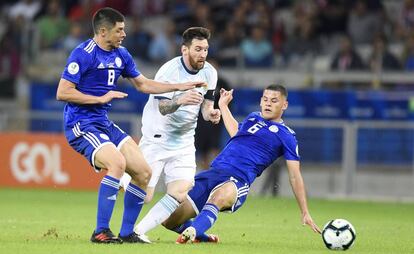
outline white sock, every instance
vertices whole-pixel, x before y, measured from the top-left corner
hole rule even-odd
[[[131,180],[132,179],[130,175],[126,173],[124,173],[120,180],[120,183],[119,183],[121,187],[125,190],[127,189],[127,187],[129,184]]]
[[[164,221],[178,208],[179,202],[169,195],[167,193],[163,198],[156,203],[139,223],[133,230],[138,234],[146,234],[146,233],[162,223]]]

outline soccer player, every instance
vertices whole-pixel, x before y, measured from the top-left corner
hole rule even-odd
[[[209,170],[203,171],[195,176],[195,185],[189,192],[187,198],[166,221],[162,223],[165,227],[181,234],[176,243],[198,242],[202,241],[209,242],[218,242],[218,236],[209,235],[205,233],[216,221],[220,211],[234,212],[241,207],[246,200],[250,186],[257,177],[274,161],[282,155],[286,160],[291,185],[301,211],[302,223],[310,226],[314,232],[320,233],[320,230],[313,220],[308,209],[304,183],[301,175],[297,142],[294,131],[284,124],[281,116],[288,106],[287,91],[282,85],[271,85],[264,89],[260,104],[262,111],[249,114],[240,125],[232,115],[228,107],[232,97],[233,90],[227,91],[221,88],[219,106],[225,126],[231,137],[225,148],[212,163]],[[195,218],[191,222],[190,218]]]
[[[141,242],[133,230],[134,225],[142,206],[146,194],[145,190],[151,175],[151,171],[136,143],[122,130],[118,126],[108,119],[107,113],[111,105],[111,100],[118,98],[123,98],[128,95],[115,90],[118,79],[121,75],[126,78],[140,91],[146,93],[163,93],[171,91],[192,89],[205,83],[199,82],[189,82],[182,84],[166,84],[148,79],[138,71],[130,54],[121,44],[126,35],[125,31],[124,16],[113,8],[103,8],[94,13],[93,20],[94,37],[84,42],[74,49],[69,57],[57,89],[57,99],[67,102],[64,111],[64,127],[65,135],[70,145],[89,160],[92,166],[98,171],[105,168],[107,172],[101,182],[98,195],[97,224],[90,240],[96,243],[104,243]],[[132,180],[126,191],[124,201],[124,211],[121,229],[118,238],[111,232],[109,224],[119,188],[119,180],[125,171],[132,175]]]
[[[217,70],[206,61],[209,45],[210,31],[202,27],[192,27],[183,32],[182,39],[181,56],[174,58],[163,65],[156,74],[155,80],[171,83],[199,80],[204,81],[209,86],[202,88],[198,88],[182,92],[172,92],[159,95],[150,95],[149,99],[144,108],[142,120],[142,131],[143,135],[139,145],[144,156],[151,168],[153,173],[148,185],[146,199],[148,203],[153,197],[154,189],[162,173],[164,173],[167,192],[151,209],[134,229],[144,242],[151,243],[145,234],[169,217],[174,210],[185,200],[189,189],[193,187],[196,168],[194,138],[195,130],[200,109],[204,120],[215,124],[219,123],[221,116],[219,109],[214,109],[214,92],[217,81]],[[121,180],[122,185],[127,187],[128,177],[126,174]]]

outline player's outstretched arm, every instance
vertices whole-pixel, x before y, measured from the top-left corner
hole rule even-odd
[[[202,95],[198,92],[194,90],[189,90],[184,93],[177,95],[176,93],[171,100],[169,99],[160,99],[159,102],[159,110],[162,115],[165,115],[173,113],[182,105],[197,105],[201,103],[202,103],[203,99]]]
[[[83,93],[76,89],[76,85],[69,81],[62,78],[59,83],[56,96],[56,100],[80,104],[104,104],[110,101],[115,98],[122,98],[127,97],[127,94],[122,92],[116,91],[110,91],[106,94],[102,96],[98,96],[88,95]]]
[[[205,99],[202,104],[201,106],[201,110],[203,118],[206,121],[210,121],[214,124],[218,124],[220,121],[221,117],[221,113],[219,109],[214,109],[214,101],[207,99]]]
[[[233,95],[233,88],[229,91],[226,90],[222,88],[220,91],[220,98],[218,103],[221,112],[221,116],[225,125],[226,129],[231,137],[232,137],[237,134],[238,128],[238,123],[236,119],[233,116],[228,106],[230,102],[231,102],[233,98],[232,93]]]
[[[183,91],[195,88],[196,87],[206,86],[207,84],[203,82],[190,82],[175,84],[168,84],[160,82],[150,79],[147,78],[142,74],[134,78],[128,78],[129,81],[134,85],[136,89],[144,93],[151,94],[157,94],[175,91]]]
[[[305,187],[303,179],[300,170],[300,162],[293,160],[286,160],[289,176],[289,180],[293,191],[301,211],[302,217],[302,221],[303,225],[309,225],[313,231],[317,233],[321,233],[321,230],[319,228],[314,222],[309,212],[307,203]]]

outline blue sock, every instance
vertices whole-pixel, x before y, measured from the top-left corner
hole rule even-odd
[[[187,221],[180,225],[175,228],[171,229],[171,230],[180,234],[187,228],[193,225],[191,220],[187,220]],[[203,235],[197,236],[197,240],[198,239],[202,242],[208,242],[209,238],[207,234],[204,233]]]
[[[107,175],[103,177],[101,182],[98,194],[97,222],[97,225],[95,231],[97,233],[99,233],[105,229],[109,229],[109,222],[111,218],[117,195],[119,187],[119,180]]]
[[[195,228],[196,230],[196,236],[197,238],[202,237],[209,228],[211,228],[217,219],[219,210],[217,206],[213,204],[207,202],[199,214],[193,221],[191,226]]]
[[[120,234],[123,237],[127,236],[133,233],[134,225],[137,219],[143,205],[145,196],[146,196],[146,192],[134,184],[130,183],[127,188],[125,193],[124,200],[124,211]]]

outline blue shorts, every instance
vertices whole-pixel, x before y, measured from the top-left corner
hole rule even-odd
[[[228,182],[233,182],[237,190],[237,197],[234,203],[231,208],[225,210],[223,211],[234,212],[240,208],[246,200],[250,187],[248,183],[244,181],[229,175],[225,175],[218,170],[214,169],[209,169],[197,174],[195,177],[195,183],[194,187],[190,190],[187,197],[194,209],[197,215],[201,211],[207,201],[212,193],[218,188],[224,184]]]
[[[65,126],[65,135],[67,140],[71,147],[88,159],[88,160],[97,172],[101,169],[94,165],[95,154],[100,148],[104,146],[113,143],[119,150],[129,137],[125,132],[112,122],[108,125],[101,124],[96,122],[78,122],[73,126]]]

